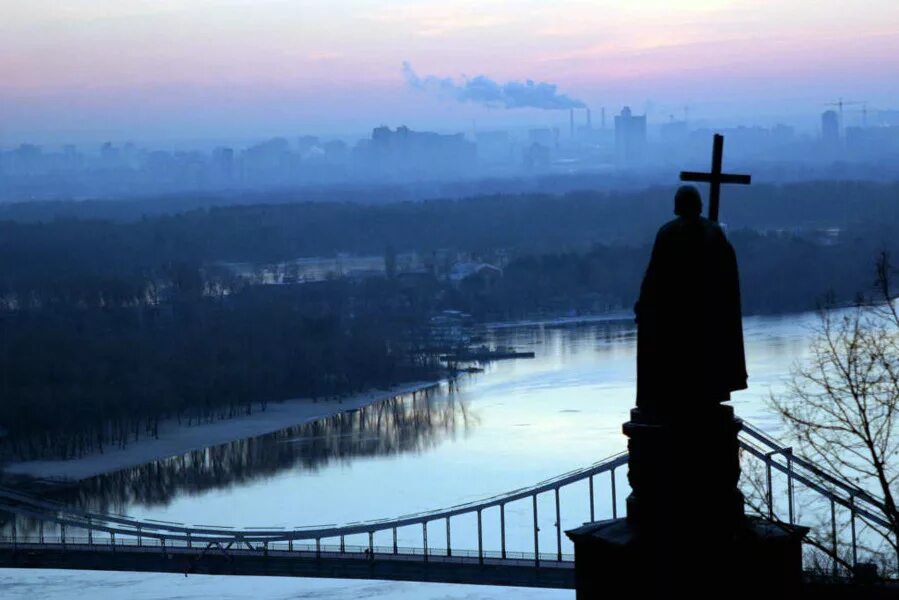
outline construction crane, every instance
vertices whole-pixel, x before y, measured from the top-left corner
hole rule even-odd
[[[863,128],[867,128],[867,119],[869,111],[869,108],[866,102],[862,102],[862,108],[859,110],[862,114],[862,124]],[[877,112],[876,107],[872,111]]]
[[[826,103],[826,106],[833,106],[838,107],[839,122],[841,129],[843,126],[843,106],[861,105],[865,106],[867,102],[863,101],[845,101],[840,97],[837,102]]]
[[[688,122],[689,110],[689,105],[685,105],[682,107],[683,115],[683,122],[686,123]],[[669,121],[674,123],[676,118],[673,112],[669,114]]]
[[[862,101],[857,103],[862,107],[860,108],[849,110],[847,109],[846,113],[852,113],[861,114],[861,124],[862,128],[867,128],[868,124],[867,120],[869,113],[877,113],[878,109],[875,107],[869,107],[867,102]]]

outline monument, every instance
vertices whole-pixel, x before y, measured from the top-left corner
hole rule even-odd
[[[736,253],[717,222],[721,183],[750,184],[750,176],[722,174],[723,137],[715,135],[711,173],[682,172],[681,180],[710,182],[709,219],[701,216],[702,200],[696,187],[682,186],[675,195],[675,219],[662,226],[657,235],[635,308],[638,335],[636,405],[622,431],[628,437],[630,494],[627,500],[627,518],[588,523],[566,533],[574,543],[578,600],[617,595],[660,598],[709,594],[740,597],[764,594],[781,598],[797,591],[801,583],[801,541],[807,530],[746,515],[738,484],[740,473],[738,434],[741,423],[727,403],[731,393],[747,387]]]

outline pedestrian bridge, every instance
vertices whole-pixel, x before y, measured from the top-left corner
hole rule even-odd
[[[615,472],[626,465],[629,457],[624,452],[580,469],[498,496],[438,510],[373,521],[292,529],[266,528],[234,528],[181,524],[85,511],[8,489],[0,489],[0,514],[8,518],[0,536],[0,567],[75,569],[371,579],[560,588],[574,588],[574,555],[563,552],[563,531],[583,524],[564,517],[560,491],[575,484],[588,510],[577,511],[593,520],[618,517],[620,498]],[[748,510],[791,524],[799,520],[813,528],[806,541],[806,566],[826,569],[836,574],[849,574],[858,562],[868,561],[872,545],[890,531],[880,500],[853,484],[814,465],[744,422],[740,442]],[[525,503],[531,515],[526,547],[509,546],[506,507]],[[553,544],[546,546],[546,534],[539,535],[538,509],[546,507],[547,496],[553,502]],[[418,545],[398,544],[398,529],[409,539],[408,530],[418,531]],[[609,514],[597,514],[597,497],[607,493]],[[464,548],[454,539],[454,527],[466,526]],[[691,464],[682,465],[684,469],[701,468],[701,455]]]

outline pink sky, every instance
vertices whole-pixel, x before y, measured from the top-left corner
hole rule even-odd
[[[626,103],[660,121],[687,103],[696,117],[761,119],[805,114],[811,123],[826,102],[841,97],[867,101],[872,108],[899,107],[899,3],[894,0],[807,0],[602,2],[522,0],[466,2],[335,0],[29,0],[4,6],[0,27],[4,58],[0,63],[0,146],[26,139],[49,140],[247,137],[308,132],[360,133],[380,123],[464,130],[473,119],[499,125],[559,120],[559,113],[489,110],[426,96],[406,88],[399,66],[408,60],[419,73],[455,77],[486,75],[498,81],[533,79],[557,84],[562,92],[613,112]]]

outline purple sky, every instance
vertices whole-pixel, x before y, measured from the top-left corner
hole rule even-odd
[[[560,111],[490,108],[411,88],[403,77],[402,63],[408,60],[419,75],[453,79],[458,84],[482,74],[498,82],[534,80],[558,85],[558,92],[613,112],[626,104],[660,122],[690,106],[691,117],[764,123],[777,119],[803,118],[811,127],[826,103],[839,97],[867,102],[871,109],[895,107],[899,84],[899,3],[894,0],[686,1],[603,2],[515,0],[476,2],[305,0],[33,0],[6,4],[0,24],[4,60],[0,61],[0,146],[30,139],[46,143],[105,140],[252,139],[276,134],[321,133],[362,133],[379,123],[465,131],[476,119],[480,128],[564,122]]]

